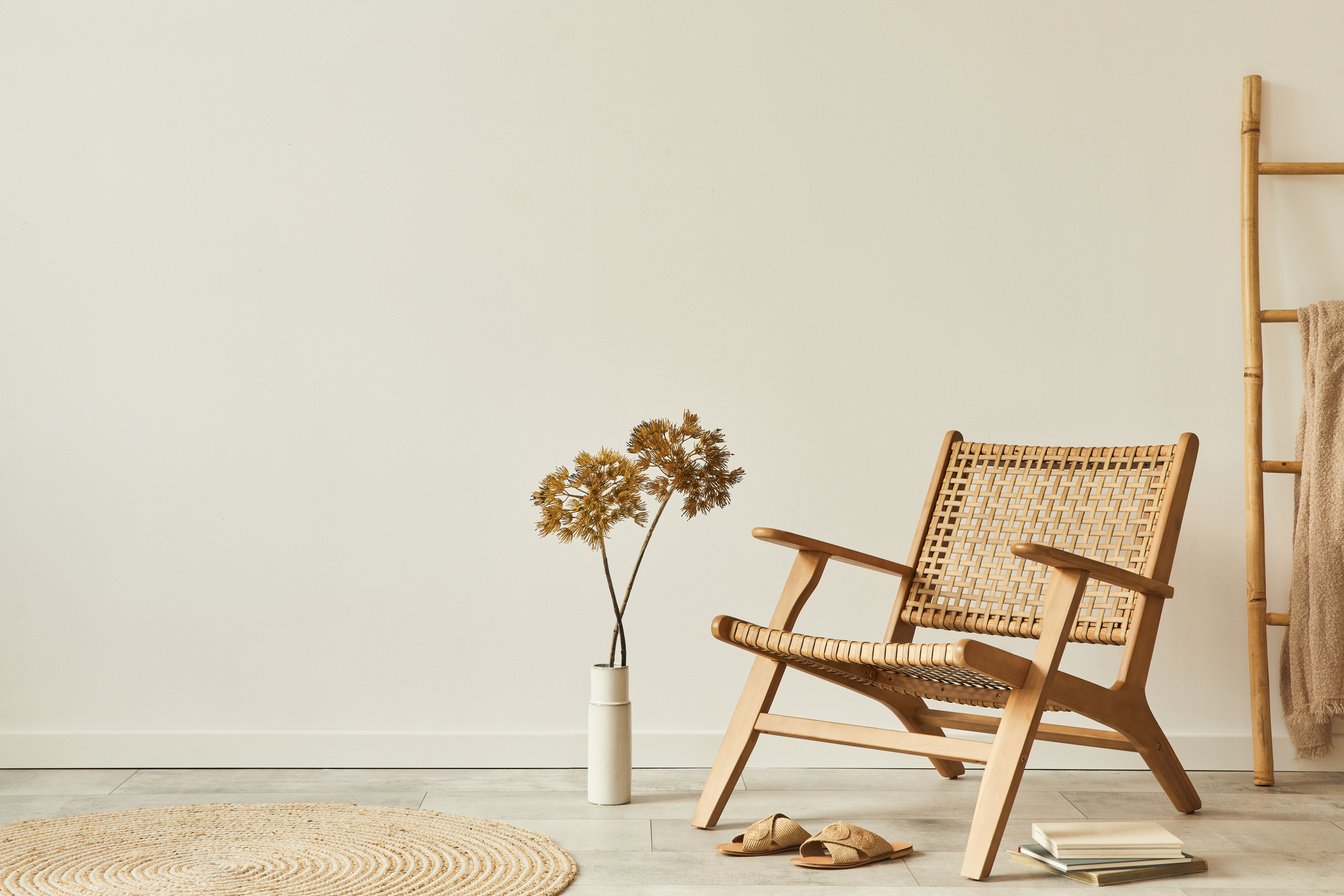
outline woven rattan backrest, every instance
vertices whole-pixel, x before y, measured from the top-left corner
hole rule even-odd
[[[1037,542],[1143,574],[1150,574],[1150,559],[1157,548],[1176,455],[1176,445],[1106,448],[1033,447],[952,441],[900,614],[901,620],[914,625],[976,633],[1039,638],[1043,596],[1050,568],[1016,557],[1009,548],[1016,542]],[[1072,640],[1111,644],[1125,644],[1137,599],[1133,592],[1091,579],[1082,602]]]

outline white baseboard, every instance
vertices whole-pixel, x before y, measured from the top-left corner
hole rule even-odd
[[[585,766],[585,734],[576,732],[342,731],[98,731],[90,732],[0,732],[0,768],[153,767],[247,767],[560,768]],[[926,767],[923,758],[766,736],[759,743],[751,763],[763,767]],[[639,767],[694,767],[710,765],[718,747],[720,732],[636,732],[633,758]],[[1173,746],[1189,770],[1246,770],[1252,765],[1251,741],[1245,735],[1172,735]],[[1029,768],[1123,769],[1144,767],[1136,754],[1040,742],[1033,752]],[[1326,760],[1296,761],[1287,738],[1275,738],[1277,770],[1344,770],[1344,747]]]

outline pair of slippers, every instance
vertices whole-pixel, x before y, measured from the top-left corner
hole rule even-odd
[[[716,848],[721,854],[738,857],[752,857],[778,854],[798,849],[799,855],[790,862],[801,867],[833,870],[858,867],[872,863],[902,858],[913,851],[912,843],[888,841],[860,827],[842,822],[832,823],[813,836],[786,815],[776,813],[751,825],[729,843],[719,844]]]

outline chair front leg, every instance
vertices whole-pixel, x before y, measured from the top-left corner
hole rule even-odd
[[[781,663],[759,655],[754,661],[697,806],[691,824],[698,828],[711,828],[716,824],[760,736],[755,726],[759,715],[769,710],[785,668]],[[827,554],[799,550],[770,623],[772,629],[791,630],[803,606],[818,584],[828,559]]]
[[[1011,693],[991,749],[981,783],[961,873],[967,878],[980,880],[988,876],[993,865],[1046,703],[1050,683],[1058,666],[1087,584],[1087,575],[1080,570],[1060,569],[1053,572],[1047,589],[1041,640],[1022,686]]]

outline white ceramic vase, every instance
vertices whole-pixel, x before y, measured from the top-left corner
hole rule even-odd
[[[592,666],[588,718],[588,801],[597,805],[622,805],[631,802],[631,715],[627,666],[614,667],[603,664]]]

